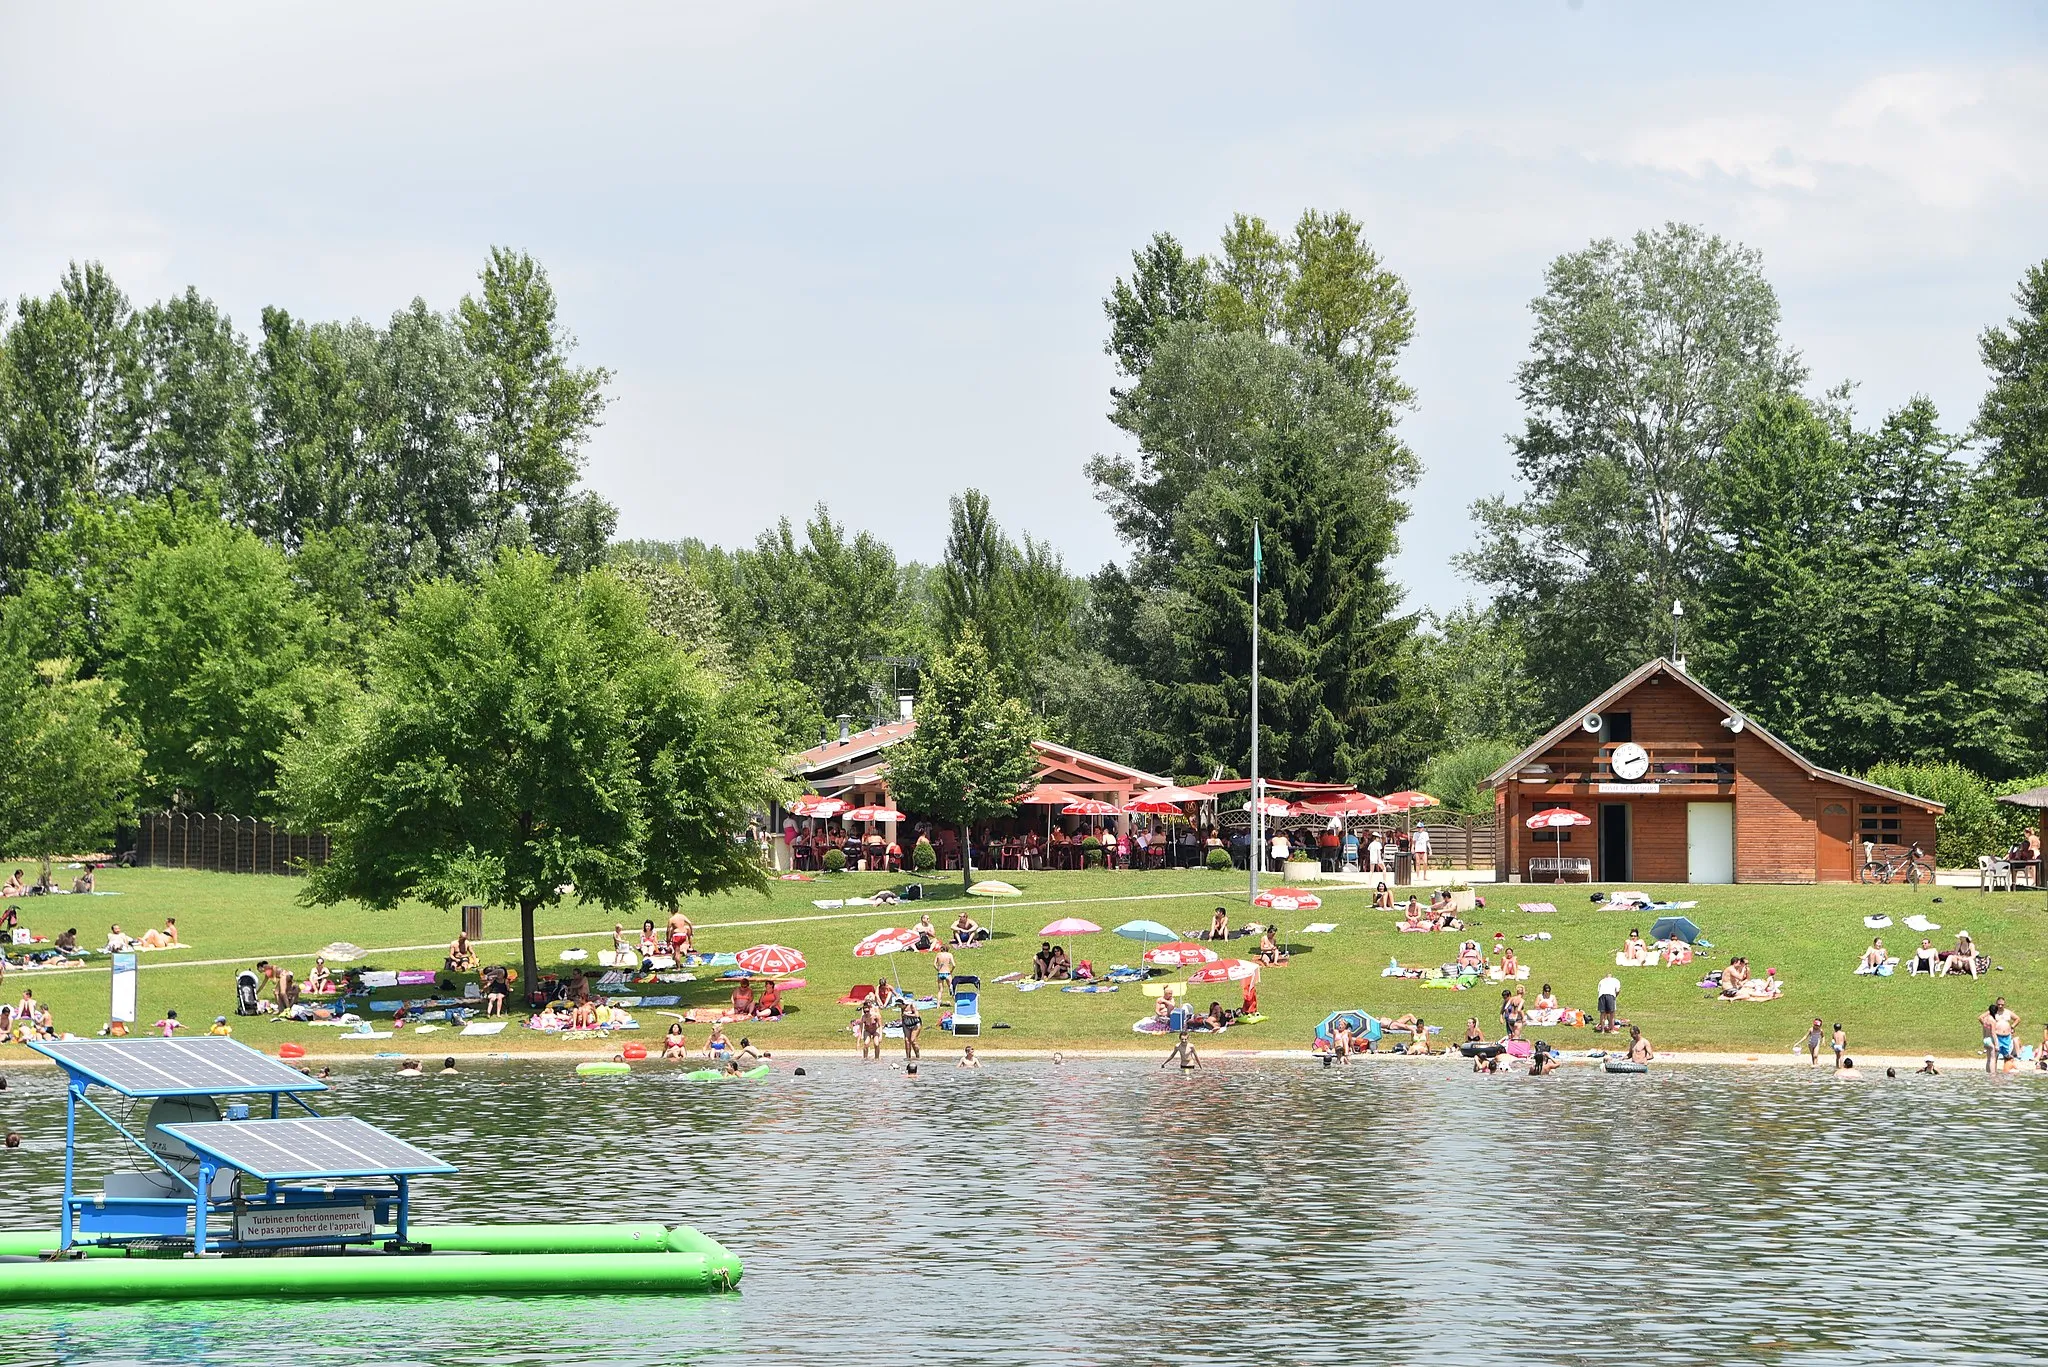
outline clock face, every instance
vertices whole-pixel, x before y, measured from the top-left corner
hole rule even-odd
[[[1644,776],[1649,769],[1649,757],[1641,746],[1633,742],[1626,742],[1616,748],[1611,755],[1610,764],[1615,775],[1625,781],[1634,781]]]

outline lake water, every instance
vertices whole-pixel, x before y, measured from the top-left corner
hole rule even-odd
[[[1647,1078],[1611,1077],[1577,1066],[1553,1078],[1474,1077],[1455,1064],[1392,1062],[1336,1068],[1230,1059],[1186,1077],[1137,1061],[993,1064],[971,1073],[931,1059],[923,1079],[849,1061],[806,1061],[810,1077],[704,1085],[659,1073],[578,1085],[561,1065],[476,1063],[460,1080],[352,1073],[322,1108],[377,1119],[460,1164],[461,1176],[422,1182],[423,1218],[661,1220],[699,1225],[745,1257],[744,1292],[730,1297],[179,1304],[98,1308],[0,1307],[0,1358],[9,1363],[168,1363],[397,1367],[401,1364],[1006,1363],[2041,1363],[2048,1349],[2037,1301],[2048,1199],[2040,1174],[2048,1092],[2037,1080],[1960,1076],[1838,1086],[1797,1071],[1666,1065]],[[29,1147],[0,1155],[9,1226],[53,1223],[61,1160],[62,1096],[50,1072],[17,1070],[0,1112]]]

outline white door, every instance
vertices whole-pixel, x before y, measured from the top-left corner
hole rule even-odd
[[[1733,804],[1726,802],[1696,802],[1688,804],[1688,883],[1727,884],[1734,882],[1734,859]]]

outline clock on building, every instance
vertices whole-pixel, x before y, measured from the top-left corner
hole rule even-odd
[[[1622,780],[1632,782],[1642,778],[1649,770],[1649,757],[1641,745],[1633,742],[1625,742],[1615,748],[1610,757],[1610,765],[1614,774]]]

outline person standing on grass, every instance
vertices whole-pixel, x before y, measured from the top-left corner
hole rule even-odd
[[[1596,989],[1598,996],[1597,1006],[1598,1018],[1596,1033],[1611,1033],[1618,1029],[1617,1015],[1620,981],[1610,974],[1600,980]]]
[[[1838,1022],[1833,1026],[1832,1037],[1832,1047],[1835,1063],[1835,1067],[1839,1070],[1842,1066],[1846,1048],[1846,1033],[1842,1023]]]

